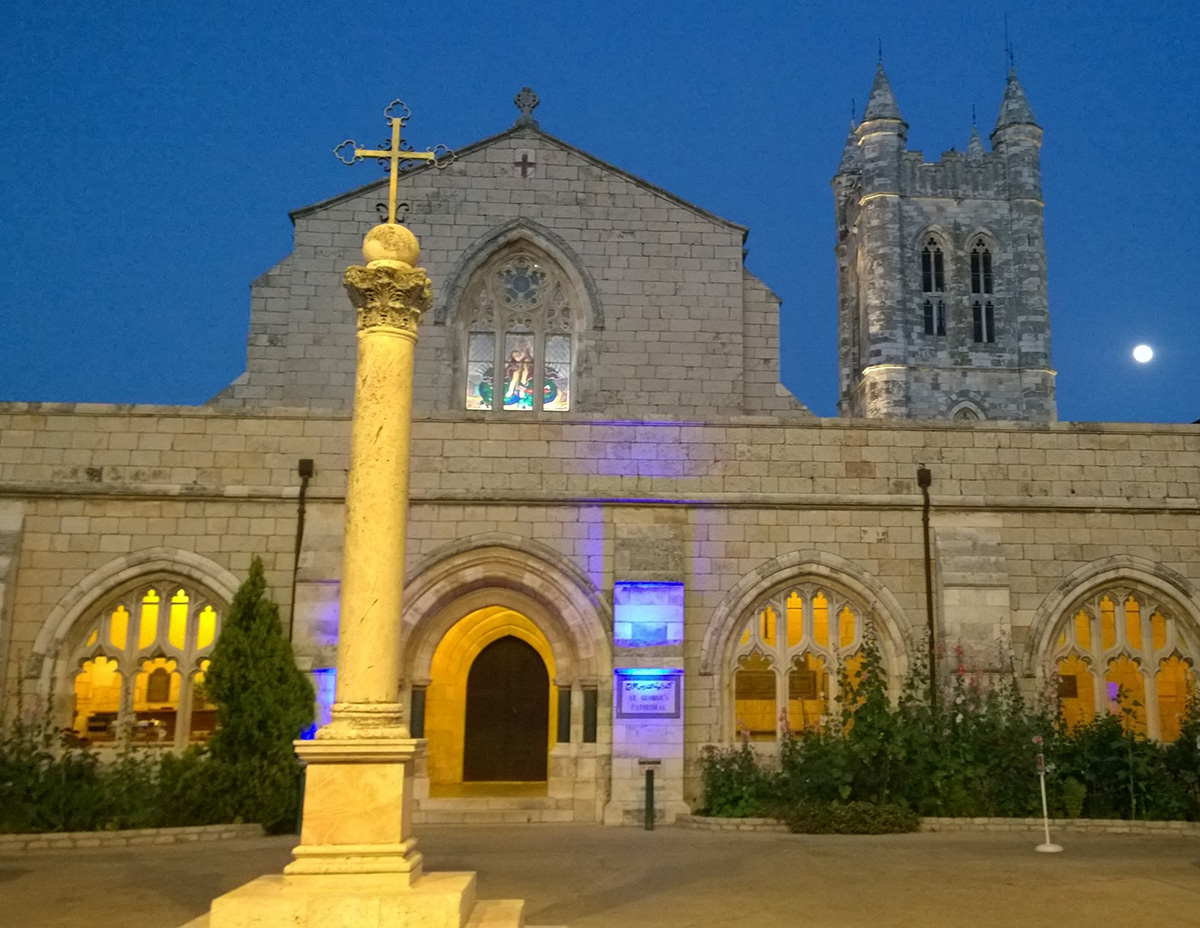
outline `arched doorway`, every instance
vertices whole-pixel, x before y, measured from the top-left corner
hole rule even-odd
[[[557,700],[551,698],[556,675],[555,656],[548,639],[536,623],[522,613],[499,605],[470,611],[445,632],[434,651],[426,693],[425,730],[428,775],[434,796],[462,795],[463,783],[547,783],[550,751],[556,738]]]
[[[544,781],[547,776],[547,731],[549,723],[549,678],[543,659],[532,646],[514,636],[504,636],[486,646],[473,661],[468,675],[464,738],[463,781]]]

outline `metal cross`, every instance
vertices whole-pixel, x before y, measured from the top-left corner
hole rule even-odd
[[[522,179],[529,176],[528,171],[535,168],[535,162],[531,161],[527,152],[522,152],[520,160],[514,162],[514,165],[520,168]]]
[[[443,145],[438,145],[435,149],[419,152],[402,147],[401,129],[412,115],[406,104],[398,99],[391,102],[383,111],[391,129],[390,145],[385,139],[384,147],[377,149],[360,148],[355,141],[348,139],[336,146],[333,153],[345,164],[352,164],[367,157],[377,158],[389,175],[389,193],[386,223],[396,224],[397,194],[397,184],[400,164],[407,162],[432,162],[437,169],[446,168],[454,159],[454,153]],[[353,156],[348,159],[341,152],[348,147],[353,148]],[[402,114],[393,115],[393,110],[396,106],[404,110]]]

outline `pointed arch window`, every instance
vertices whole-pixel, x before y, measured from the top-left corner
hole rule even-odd
[[[193,584],[169,577],[156,577],[107,600],[103,607],[93,612],[72,661],[75,673],[71,682],[74,700],[72,726],[78,735],[93,742],[111,742],[127,736],[132,742],[180,747],[206,738],[215,727],[216,709],[205,700],[202,686],[210,654],[218,636],[223,608],[210,595]]]
[[[945,292],[945,273],[944,254],[940,244],[936,238],[930,237],[925,243],[921,252],[921,262],[922,292],[927,293],[940,293]]]
[[[776,741],[781,731],[819,727],[835,708],[839,683],[839,671],[844,670],[851,679],[857,676],[867,613],[864,608],[833,588],[821,584],[807,583],[791,587],[760,602],[746,621],[732,658],[733,731],[741,738],[758,741]]]
[[[1099,710],[1119,715],[1126,729],[1168,742],[1179,736],[1189,693],[1195,685],[1195,644],[1177,621],[1171,607],[1140,590],[1116,587],[1096,592],[1074,606],[1061,618],[1050,656],[1059,710],[1065,722],[1072,726],[1089,722]]]
[[[531,246],[523,245],[502,250],[477,272],[467,288],[464,307],[466,348],[465,409],[500,413],[567,412],[572,406],[575,341],[572,330],[579,313],[574,293],[564,273],[552,259]]]
[[[971,249],[970,260],[971,294],[992,294],[994,290],[994,281],[992,253],[987,243],[982,237],[975,241]]]
[[[994,343],[996,339],[994,303],[989,300],[985,304],[977,300],[972,304],[973,322],[973,341],[981,344]]]
[[[924,331],[926,335],[946,336],[946,309],[944,299],[935,301],[927,299],[923,305],[923,311]]]

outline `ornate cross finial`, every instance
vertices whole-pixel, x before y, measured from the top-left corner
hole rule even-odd
[[[538,127],[538,122],[532,117],[532,112],[540,103],[539,97],[530,87],[526,86],[514,97],[514,103],[520,110],[520,115],[513,125],[520,126],[527,126]]]
[[[396,225],[397,183],[399,168],[402,163],[417,161],[431,162],[439,169],[446,168],[454,159],[454,153],[443,145],[439,145],[434,149],[419,153],[402,146],[401,130],[411,116],[411,112],[405,103],[398,99],[391,102],[383,111],[391,129],[391,140],[385,140],[380,149],[374,150],[359,147],[355,141],[347,139],[334,148],[335,155],[345,164],[352,164],[367,157],[375,157],[384,167],[389,176],[389,194],[386,223]],[[354,149],[352,157],[348,158],[341,153],[346,148]],[[393,110],[398,107],[404,112],[393,115]]]

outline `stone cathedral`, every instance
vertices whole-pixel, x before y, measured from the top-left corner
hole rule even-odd
[[[417,777],[418,820],[632,822],[641,815],[643,770],[656,769],[658,813],[668,821],[695,804],[702,747],[750,738],[768,752],[784,729],[816,724],[838,703],[837,672],[874,633],[895,690],[925,647],[927,594],[918,467],[929,468],[933,616],[937,640],[984,671],[1014,671],[1029,694],[1054,699],[1069,719],[1107,710],[1124,687],[1140,705],[1130,722],[1154,738],[1174,738],[1200,642],[1200,437],[1197,426],[1057,423],[1038,156],[1042,133],[1015,73],[1008,75],[994,131],[933,163],[905,146],[906,124],[881,66],[861,122],[852,128],[833,179],[841,416],[820,420],[779,384],[779,299],[743,266],[744,229],[546,133],[534,117],[536,95],[522,91],[515,125],[458,151],[449,167],[417,166],[398,178],[436,295],[417,344],[408,551],[400,680],[412,733],[428,743]],[[253,283],[247,371],[210,403],[196,407],[0,404],[0,670],[6,707],[48,705],[58,724],[101,746],[127,741],[166,751],[205,739],[216,721],[200,684],[234,592],[255,554],[263,557],[300,665],[313,676],[326,718],[333,682],[356,326],[339,279],[377,218],[381,181],[294,212],[295,250]]]

